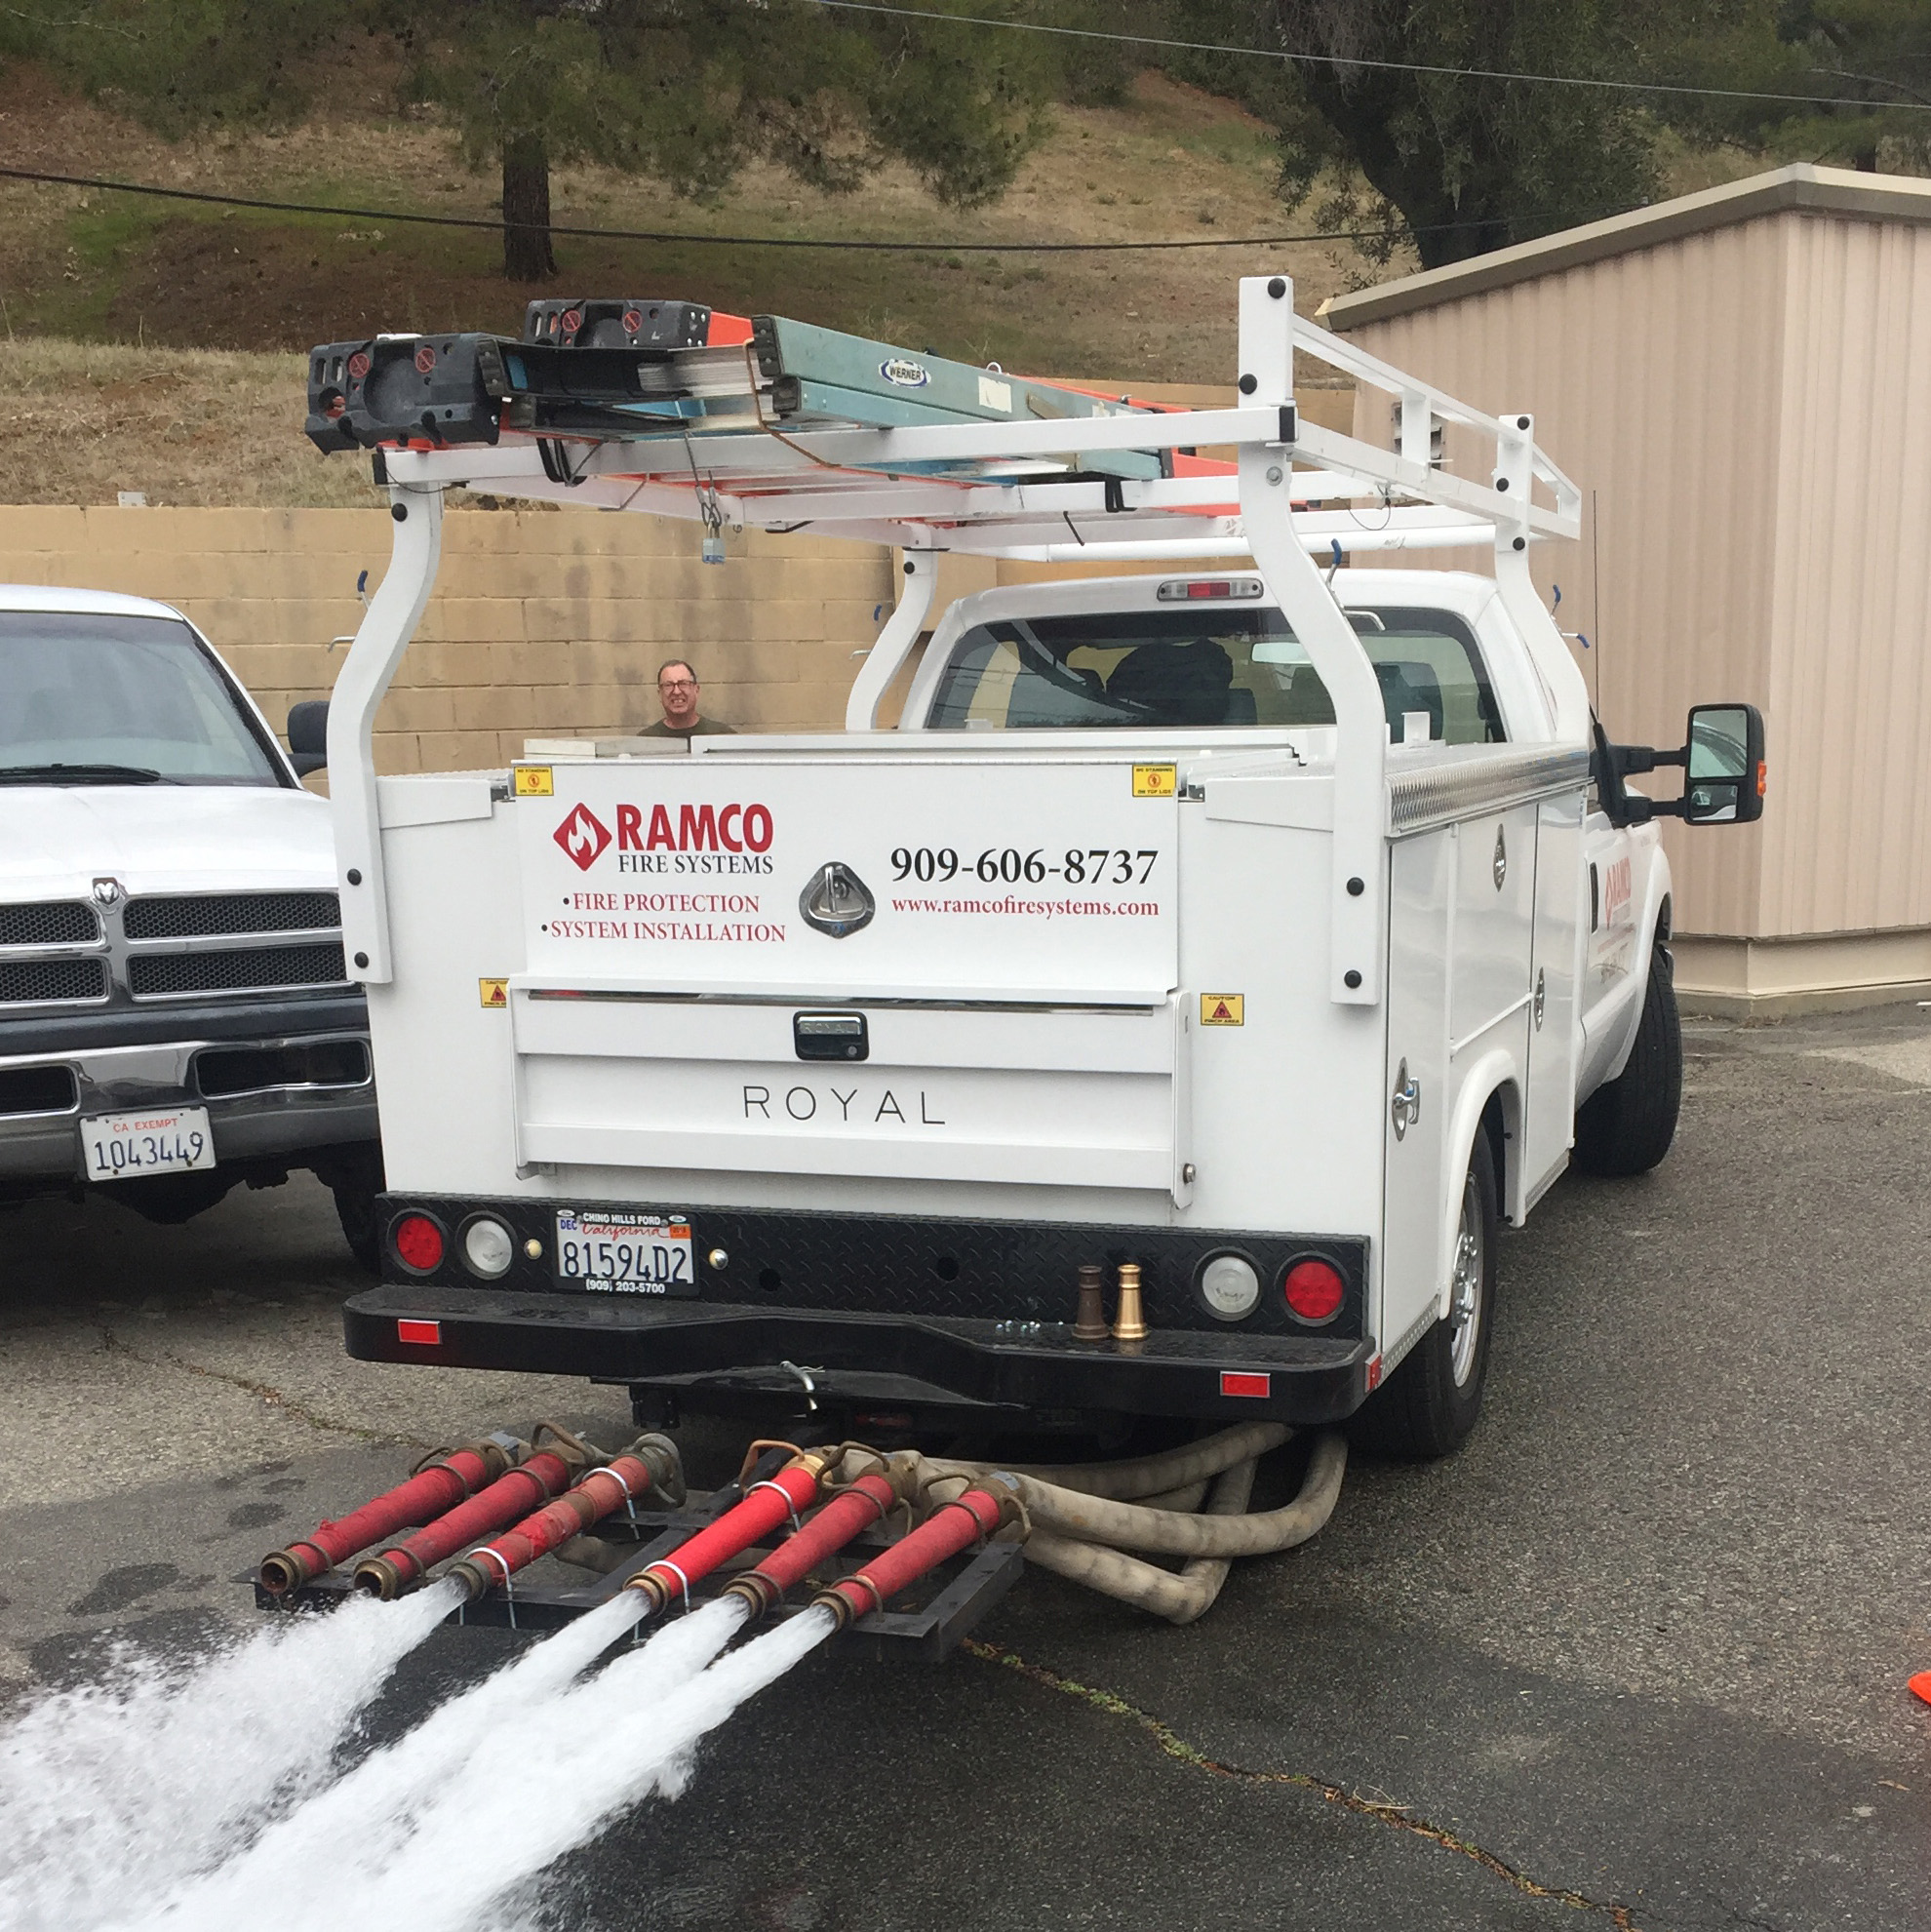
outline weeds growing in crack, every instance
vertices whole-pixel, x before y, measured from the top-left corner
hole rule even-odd
[[[1180,1737],[1165,1721],[1107,1690],[1078,1682],[985,1641],[966,1637],[962,1647],[979,1659],[1010,1670],[1039,1686],[1078,1700],[1110,1716],[1123,1718],[1149,1735],[1162,1754],[1192,1768],[1250,1786],[1294,1788],[1312,1793],[1337,1807],[1420,1837],[1470,1860],[1528,1897],[1604,1915],[1619,1932],[1639,1932],[1627,1908],[1565,1889],[1544,1885],[1478,1845],[1411,1813],[1410,1807],[1385,1799],[1373,1799],[1305,1772],[1250,1769],[1217,1760]]]

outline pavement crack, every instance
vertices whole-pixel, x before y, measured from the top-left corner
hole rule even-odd
[[[145,1354],[122,1338],[111,1326],[103,1325],[100,1332],[107,1350],[147,1367],[168,1369],[223,1384],[246,1393],[319,1431],[372,1443],[408,1445],[429,1451],[438,1446],[409,1435],[367,1428],[319,1412],[266,1382],[187,1360],[168,1349],[153,1355]]]
[[[1307,1772],[1255,1769],[1215,1759],[1180,1736],[1164,1720],[1111,1692],[1061,1676],[1002,1647],[967,1637],[962,1646],[976,1658],[1011,1670],[1039,1686],[1078,1700],[1106,1715],[1126,1720],[1148,1734],[1162,1754],[1191,1768],[1253,1787],[1287,1787],[1309,1792],[1340,1809],[1421,1838],[1469,1860],[1529,1898],[1604,1915],[1619,1932],[1639,1932],[1627,1908],[1573,1891],[1546,1885],[1473,1841],[1413,1813],[1412,1807],[1382,1798],[1373,1798]]]

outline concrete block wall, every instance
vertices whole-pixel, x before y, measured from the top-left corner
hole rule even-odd
[[[730,534],[724,566],[701,563],[698,528],[648,517],[563,511],[455,509],[448,513],[439,587],[376,724],[377,766],[389,772],[496,766],[519,754],[524,737],[626,734],[657,720],[653,679],[661,660],[688,656],[701,678],[705,712],[744,729],[837,729],[856,667],[852,653],[870,643],[894,595],[889,552],[880,547],[750,532]],[[391,522],[377,509],[93,508],[0,506],[0,581],[112,589],[177,606],[211,638],[279,729],[293,701],[328,695],[346,647],[328,644],[358,624],[357,575],[367,570],[372,591],[389,564]]]

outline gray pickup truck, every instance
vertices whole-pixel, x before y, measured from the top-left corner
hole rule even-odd
[[[258,710],[202,635],[174,609],[124,595],[0,585],[0,1208],[37,1195],[99,1188],[157,1222],[178,1223],[220,1200],[234,1185],[274,1186],[294,1168],[310,1168],[334,1192],[347,1242],[366,1266],[376,1264],[375,1197],[383,1182],[364,996],[345,975],[329,807],[306,790]]]

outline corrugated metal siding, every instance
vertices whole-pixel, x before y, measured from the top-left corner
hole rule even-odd
[[[1563,627],[1589,633],[1596,648],[1580,658],[1608,729],[1626,740],[1677,743],[1690,702],[1734,696],[1771,707],[1772,564],[1779,479],[1778,413],[1783,344],[1788,217],[1771,217],[1582,266],[1354,331],[1364,347],[1494,413],[1533,411],[1538,439],[1584,489],[1585,542],[1537,546],[1538,577],[1561,582]],[[1686,929],[1749,935],[1761,930],[1760,878],[1773,822],[1729,833],[1666,827],[1677,883],[1676,921]],[[1386,440],[1387,409],[1380,396],[1362,392],[1359,433]],[[1453,560],[1479,569],[1475,551]]]
[[[1781,218],[1791,235],[1779,523],[1782,532],[1771,640],[1773,705],[1789,748],[1775,768],[1777,827],[1763,880],[1763,927],[1767,933],[1833,932],[1931,924],[1931,769],[1924,739],[1931,710],[1931,233],[1916,225],[1792,215]]]

